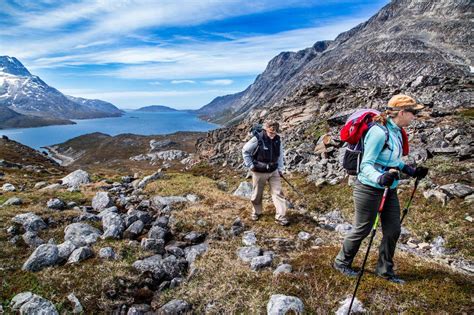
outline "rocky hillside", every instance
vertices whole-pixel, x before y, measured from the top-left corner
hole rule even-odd
[[[63,119],[58,119],[45,117],[41,117],[29,115],[23,115],[16,112],[7,107],[0,107],[0,129],[19,128],[37,127],[42,126],[55,125],[70,124],[74,124],[74,122],[69,120]]]
[[[294,53],[282,53],[270,61],[265,71],[243,92],[215,100],[199,110],[203,116],[212,120],[222,122],[222,117],[230,125],[245,119],[250,111],[264,107],[283,106],[290,106],[295,98],[299,98],[309,91],[317,89],[319,85],[346,84],[354,88],[413,88],[415,96],[421,97],[425,86],[431,86],[435,93],[430,97],[422,100],[436,108],[450,110],[467,104],[470,99],[468,94],[457,95],[453,92],[447,104],[444,97],[438,97],[434,94],[450,92],[443,89],[443,82],[454,80],[462,80],[471,76],[470,69],[472,65],[472,35],[469,31],[472,27],[473,11],[469,0],[462,1],[454,0],[438,1],[394,0],[366,22],[340,35],[333,42],[318,42],[313,47]]]
[[[54,88],[48,85],[37,76],[33,75],[23,66],[19,60],[13,57],[5,56],[0,56],[0,107],[6,107],[18,113],[25,115],[59,119],[80,119],[121,116],[122,112],[110,103],[96,100],[87,100],[79,98],[68,97],[63,94]]]

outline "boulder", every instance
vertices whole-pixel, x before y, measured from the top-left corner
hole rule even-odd
[[[180,203],[185,203],[189,201],[186,197],[178,196],[171,196],[163,197],[158,195],[151,197],[151,202],[152,206],[160,210],[167,206],[172,206],[173,204]]]
[[[85,171],[79,169],[69,174],[63,178],[61,180],[62,185],[64,185],[71,188],[76,188],[83,184],[87,184],[90,183],[90,179],[89,174]]]
[[[132,267],[142,273],[149,272],[153,272],[151,273],[158,272],[160,269],[160,264],[162,260],[162,256],[160,255],[154,255],[143,259],[135,261],[132,265]]]
[[[437,200],[442,203],[443,206],[445,206],[448,200],[448,198],[447,194],[443,193],[442,191],[434,190],[428,190],[423,192],[423,196],[427,199],[429,199],[433,198]]]
[[[247,182],[241,182],[238,188],[234,191],[233,195],[236,196],[242,197],[247,199],[251,199],[253,188],[251,183]]]
[[[83,246],[74,250],[69,257],[67,263],[69,264],[78,263],[89,258],[93,257],[93,252],[91,248],[87,246]]]
[[[345,235],[351,232],[352,228],[352,225],[348,223],[344,223],[336,225],[335,230],[335,231],[344,235]]]
[[[310,239],[311,238],[311,234],[310,234],[306,232],[302,231],[298,233],[298,238],[301,240],[306,241]]]
[[[250,246],[248,247],[242,247],[238,250],[237,254],[240,259],[245,262],[249,262],[255,257],[261,256],[262,250],[260,247],[254,246]]]
[[[153,139],[149,141],[150,148],[150,152],[153,152],[158,150],[159,149],[170,146],[175,145],[177,145],[177,143],[168,139],[158,141]]]
[[[25,292],[17,294],[11,301],[10,303],[12,311],[19,311],[20,314],[40,314],[55,315],[59,314],[56,309],[54,305],[49,301],[37,295],[30,292]]]
[[[79,300],[75,295],[74,293],[70,293],[67,297],[69,301],[73,304],[74,307],[72,313],[75,314],[80,314],[84,312],[84,310]]]
[[[165,160],[172,161],[170,160],[182,159],[186,157],[187,157],[188,154],[186,152],[179,150],[169,150],[165,151],[161,151],[157,153],[155,155],[157,159]]]
[[[37,272],[47,267],[53,266],[57,264],[59,258],[59,254],[57,246],[53,244],[45,244],[38,246],[23,265],[22,270]]]
[[[236,218],[233,223],[230,230],[230,234],[233,236],[237,236],[241,234],[244,230],[244,225],[241,220],[240,218]]]
[[[177,257],[185,257],[185,251],[179,247],[177,246],[171,245],[167,245],[165,248],[166,252],[167,252]]]
[[[94,244],[101,235],[101,232],[97,229],[85,223],[72,223],[66,227],[64,231],[65,235],[64,237],[65,241],[69,241],[77,247],[86,246]]]
[[[176,277],[181,276],[184,272],[186,268],[187,264],[185,260],[179,260],[174,256],[169,256],[163,259],[161,255],[156,255],[149,257],[142,260],[136,260],[131,266],[142,273],[147,272],[151,272],[154,278],[159,279],[171,280]]]
[[[34,189],[37,189],[38,190],[43,188],[47,186],[48,184],[48,183],[44,181],[41,181],[39,182],[34,185]]]
[[[292,266],[289,264],[281,264],[274,270],[273,275],[276,276],[282,273],[291,273],[292,271]]]
[[[143,238],[141,241],[141,245],[142,249],[149,251],[151,251],[158,254],[164,254],[165,250],[164,248],[165,246],[165,242],[163,239]]]
[[[114,206],[113,202],[108,193],[106,192],[97,192],[95,196],[93,197],[92,201],[92,205],[93,209],[100,212],[101,211],[107,208]]]
[[[121,216],[119,214],[111,212],[107,215],[103,216],[102,220],[103,230],[104,228],[104,233],[102,236],[103,239],[107,239],[109,238],[116,239],[120,239],[125,229],[125,223]]]
[[[140,181],[138,181],[134,187],[137,188],[141,189],[145,188],[147,184],[153,181],[164,177],[164,173],[163,173],[160,171],[158,171],[151,175],[145,177]]]
[[[16,191],[16,187],[13,185],[9,183],[5,183],[2,187],[2,190],[5,192],[11,192]]]
[[[184,250],[186,260],[189,264],[190,265],[200,256],[205,253],[208,249],[208,244],[204,243],[201,243],[201,244],[188,247],[187,246]]]
[[[44,241],[38,236],[37,232],[29,231],[28,231],[22,235],[23,241],[31,248],[36,248],[40,245],[44,244]]]
[[[48,200],[47,204],[47,208],[57,210],[62,210],[66,208],[67,207],[65,202],[58,198],[55,198]]]
[[[158,309],[157,314],[160,315],[177,315],[186,314],[190,313],[192,309],[192,305],[183,300],[172,300],[164,305],[160,308]]]
[[[206,236],[206,234],[204,233],[193,231],[184,236],[184,241],[185,241],[191,244],[197,244],[201,243],[205,240]]]
[[[454,197],[463,198],[469,195],[473,194],[474,190],[473,188],[467,185],[462,184],[458,183],[452,183],[454,184],[449,184],[441,186],[440,189],[444,192],[449,196]]]
[[[115,252],[112,247],[104,247],[99,250],[99,255],[98,253],[99,258],[104,259],[113,260],[117,257],[116,256]]]
[[[12,218],[12,222],[22,225],[25,231],[38,231],[42,229],[46,229],[47,227],[46,223],[38,216],[35,214],[31,212],[28,213],[20,214]]]
[[[295,314],[304,314],[304,306],[302,302],[299,298],[292,296],[287,296],[280,294],[272,295],[267,305],[267,315],[284,315],[290,312],[290,311]]]
[[[257,241],[257,239],[255,233],[256,232],[250,231],[245,231],[242,238],[242,243],[246,246],[252,246],[256,245]]]
[[[350,304],[352,297],[349,297],[339,303],[341,305],[335,314],[338,315],[347,315],[349,311]],[[366,313],[366,311],[361,302],[356,297],[354,300],[351,310],[351,314],[359,314]]]
[[[58,263],[62,263],[66,262],[71,254],[77,247],[70,241],[66,241],[62,243],[58,245],[57,244],[58,250],[58,257],[59,255]]]
[[[12,197],[10,198],[2,204],[4,205],[2,206],[10,206],[12,205],[17,206],[23,204],[22,199],[21,199],[17,197]]]
[[[125,230],[124,235],[125,238],[134,239],[136,239],[142,232],[144,228],[145,224],[140,220],[134,222]]]
[[[251,259],[250,266],[252,270],[257,271],[266,267],[271,266],[271,264],[273,260],[271,255],[264,255],[262,256],[258,256]]]
[[[169,230],[166,228],[161,227],[156,225],[151,228],[148,233],[148,238],[157,239],[161,239],[165,240],[169,238],[170,234]]]

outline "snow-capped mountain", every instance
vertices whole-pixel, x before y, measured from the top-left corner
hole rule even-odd
[[[22,64],[19,60],[13,57],[5,56],[0,56],[0,106],[4,106],[24,115],[30,115],[44,117],[50,117],[64,119],[81,119],[122,116],[122,112],[112,104],[96,100],[89,100],[77,98],[69,98],[54,88],[48,85],[37,76],[31,74]]]

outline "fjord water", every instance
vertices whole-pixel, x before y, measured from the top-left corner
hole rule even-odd
[[[104,133],[113,136],[120,134],[129,133],[141,135],[157,135],[168,134],[180,131],[206,131],[215,129],[219,126],[204,121],[192,114],[185,112],[138,112],[132,111],[126,113],[121,117],[80,120],[75,120],[76,125],[65,125],[15,129],[8,129],[0,130],[0,135],[5,135],[14,140],[31,147],[39,150],[41,147],[61,143],[78,136],[91,133],[98,132]]]

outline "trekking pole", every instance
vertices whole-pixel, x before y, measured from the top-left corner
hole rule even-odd
[[[420,178],[416,178],[416,179],[412,193],[403,211],[402,217],[400,221],[400,223],[401,225],[403,221],[408,212],[408,210],[412,202],[412,200],[416,191],[418,185],[420,180]]]
[[[367,261],[371,246],[376,233],[376,231],[380,218],[381,213],[383,209],[384,205],[389,189],[389,187],[385,187],[384,191],[380,205],[377,214],[372,230],[371,235],[368,246],[360,272],[357,281],[353,295],[350,303],[348,313],[346,314],[350,315],[353,303],[362,277],[365,269],[365,265]]]
[[[294,191],[302,198],[304,203],[303,206],[303,207],[307,207],[309,204],[305,196],[292,185],[281,173],[280,176],[292,189]]]

